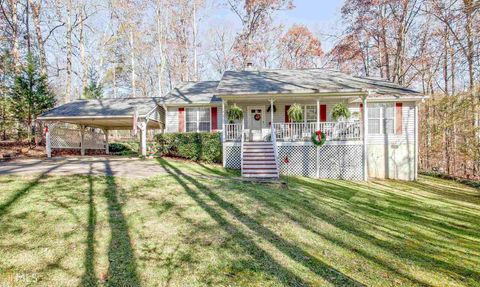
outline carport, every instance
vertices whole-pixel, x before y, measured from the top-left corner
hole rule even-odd
[[[108,98],[106,99],[84,100],[77,100],[57,107],[44,113],[37,118],[45,124],[46,151],[48,157],[51,157],[52,149],[81,149],[81,155],[85,155],[85,149],[104,149],[106,154],[109,154],[108,145],[108,139],[109,131],[114,130],[133,130],[135,134],[139,129],[140,135],[140,149],[141,155],[146,156],[147,152],[147,146],[146,142],[147,134],[147,129],[164,129],[164,122],[162,121],[164,112],[160,98]],[[79,128],[75,129],[65,127],[65,123],[76,125]]]

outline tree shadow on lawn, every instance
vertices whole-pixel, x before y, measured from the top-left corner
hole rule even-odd
[[[256,259],[256,263],[260,264],[263,270],[289,286],[295,285],[308,286],[309,284],[286,268],[278,263],[274,258],[256,244],[253,239],[244,234],[234,225],[230,223],[201,198],[197,192],[189,187],[188,183],[192,184],[204,195],[214,202],[221,208],[263,239],[271,244],[291,259],[307,268],[325,280],[337,286],[364,286],[363,284],[335,269],[279,236],[250,217],[233,204],[226,201],[207,187],[188,175],[183,173],[177,168],[163,159],[158,159],[161,165],[184,189],[190,197],[196,201],[199,206],[203,208],[227,233],[234,234],[238,238],[237,242],[241,245],[243,249]]]
[[[433,268],[447,274],[454,272],[464,278],[480,281],[480,272],[440,260],[431,256],[428,250],[418,248],[412,249],[384,240],[379,239],[364,231],[356,218],[349,214],[348,220],[340,220],[333,215],[326,212],[317,205],[313,204],[315,197],[308,196],[303,192],[268,190],[258,190],[242,190],[245,194],[260,200],[266,205],[284,213],[300,225],[303,221],[295,215],[300,211],[307,216],[313,216],[330,224],[346,232],[359,237],[378,247],[383,249],[393,255],[415,263],[429,270]],[[389,206],[383,207],[370,202],[349,202],[346,198],[360,190],[326,181],[311,182],[301,178],[294,178],[289,181],[296,187],[305,187],[311,192],[322,198],[334,199],[335,202],[326,203],[328,207],[343,212],[353,212],[374,219],[370,224],[374,227],[391,228],[392,224],[384,226],[380,217],[391,217],[389,221],[400,222],[392,226],[398,228],[398,232],[402,231],[402,221],[411,222],[431,229],[433,225],[441,228],[432,228],[442,234],[451,226],[415,215],[402,218],[405,214],[403,209],[394,207],[397,203],[391,198]],[[336,240],[320,230],[313,230],[308,225],[302,227],[345,247],[406,278],[423,285],[428,284],[420,281],[378,259],[367,254],[363,254],[357,248],[345,246],[347,243]],[[442,239],[430,237],[416,233],[411,236],[424,247],[428,247]],[[403,202],[403,208],[418,209],[417,205],[409,205]],[[274,196],[265,192],[271,193],[275,192]],[[402,241],[406,238],[397,238]],[[361,192],[368,193],[365,189]],[[422,212],[421,207],[418,212]],[[372,214],[372,210],[377,211]],[[425,209],[430,212],[433,210]]]
[[[5,202],[1,204],[0,205],[0,217],[4,215],[7,211],[9,207],[28,193],[39,184],[41,180],[45,178],[48,174],[61,166],[65,164],[66,163],[61,163],[59,164],[54,166],[50,168],[46,171],[42,173],[32,181],[25,187],[21,189],[18,191],[13,195]]]
[[[108,219],[111,231],[111,239],[108,252],[109,266],[107,277],[107,286],[140,286],[140,283],[137,272],[137,266],[126,219],[122,210],[122,204],[119,200],[118,189],[114,176],[105,176],[106,180],[107,188],[104,194],[107,200],[108,210]],[[87,254],[86,259],[86,273],[93,272],[93,267],[88,266],[93,263],[93,259],[88,256],[94,256],[93,249],[91,249],[92,254]],[[105,164],[107,174],[112,174],[112,170],[109,161],[106,159]],[[92,217],[89,218],[89,221],[94,221],[95,211],[92,207]],[[91,235],[92,247],[94,243],[93,233]],[[89,222],[89,227],[94,226],[94,222]],[[89,233],[95,231],[89,229]],[[87,270],[91,267],[92,270]]]
[[[89,172],[87,177],[89,185],[88,194],[88,208],[87,231],[87,236],[86,241],[87,245],[85,251],[85,257],[84,262],[85,272],[82,278],[81,285],[84,286],[97,286],[98,280],[96,277],[94,265],[95,261],[95,234],[97,218],[97,213],[95,205],[94,196],[94,185],[92,175],[92,164],[90,164]]]

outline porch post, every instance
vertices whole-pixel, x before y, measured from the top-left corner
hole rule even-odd
[[[222,122],[221,120],[222,128],[222,144],[225,140],[225,100],[222,99],[222,118],[221,116]]]
[[[368,147],[367,139],[368,131],[368,118],[367,95],[362,96],[363,112],[362,116],[363,132],[363,177],[364,181],[368,181]]]
[[[50,126],[47,122],[45,130],[46,134],[46,145],[45,143],[47,157],[50,158],[51,158],[51,136],[49,128],[50,128]]]
[[[415,102],[414,111],[414,130],[415,128],[414,135],[414,180],[417,180],[418,178],[418,153],[419,149],[418,144],[418,129],[419,131],[418,124],[418,104],[419,103]]]
[[[272,97],[270,100],[270,120],[271,126],[273,126],[274,114],[274,107],[273,109],[274,104],[274,100]]]
[[[319,178],[320,174],[320,163],[319,165],[320,159],[320,147],[317,146],[316,151],[316,177]],[[317,98],[316,103],[317,108],[316,109],[317,118],[316,119],[316,127],[317,131],[320,130],[320,100],[321,99]]]
[[[84,156],[85,154],[85,146],[84,142],[86,141],[84,141],[85,129],[86,127],[82,125],[80,127],[80,136],[81,144],[80,142],[81,146],[81,156]]]

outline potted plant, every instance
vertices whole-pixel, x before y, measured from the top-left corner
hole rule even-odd
[[[289,119],[294,122],[302,122],[303,120],[303,110],[302,106],[296,103],[292,104],[294,105],[291,105],[287,112]]]
[[[340,119],[341,120],[349,119],[351,115],[351,113],[346,104],[342,102],[341,103],[337,103],[332,109],[332,118],[336,121]]]
[[[227,117],[230,123],[234,123],[234,121],[238,120],[242,120],[243,116],[243,110],[235,104],[233,104],[232,108],[231,106],[227,113]]]

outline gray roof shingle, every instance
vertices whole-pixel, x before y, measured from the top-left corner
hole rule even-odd
[[[87,100],[78,100],[70,102],[52,109],[42,114],[38,119],[56,117],[60,118],[65,117],[112,117],[133,116],[136,108],[140,116],[145,115],[152,110],[158,105],[161,104],[160,98],[147,98],[110,98]]]
[[[173,89],[167,94],[162,98],[165,104],[181,104],[204,103],[208,103],[219,102],[222,100],[215,96],[217,87],[220,81],[200,81],[198,82],[186,82],[181,84],[177,87]]]
[[[382,79],[352,76],[344,73],[323,69],[305,69],[303,70],[277,70],[243,71],[226,71],[223,76],[217,88],[217,95],[265,94],[281,94],[296,93],[300,94],[323,93],[348,92],[360,92],[370,89],[381,95],[409,96],[419,96],[420,94],[413,90],[405,88]]]

